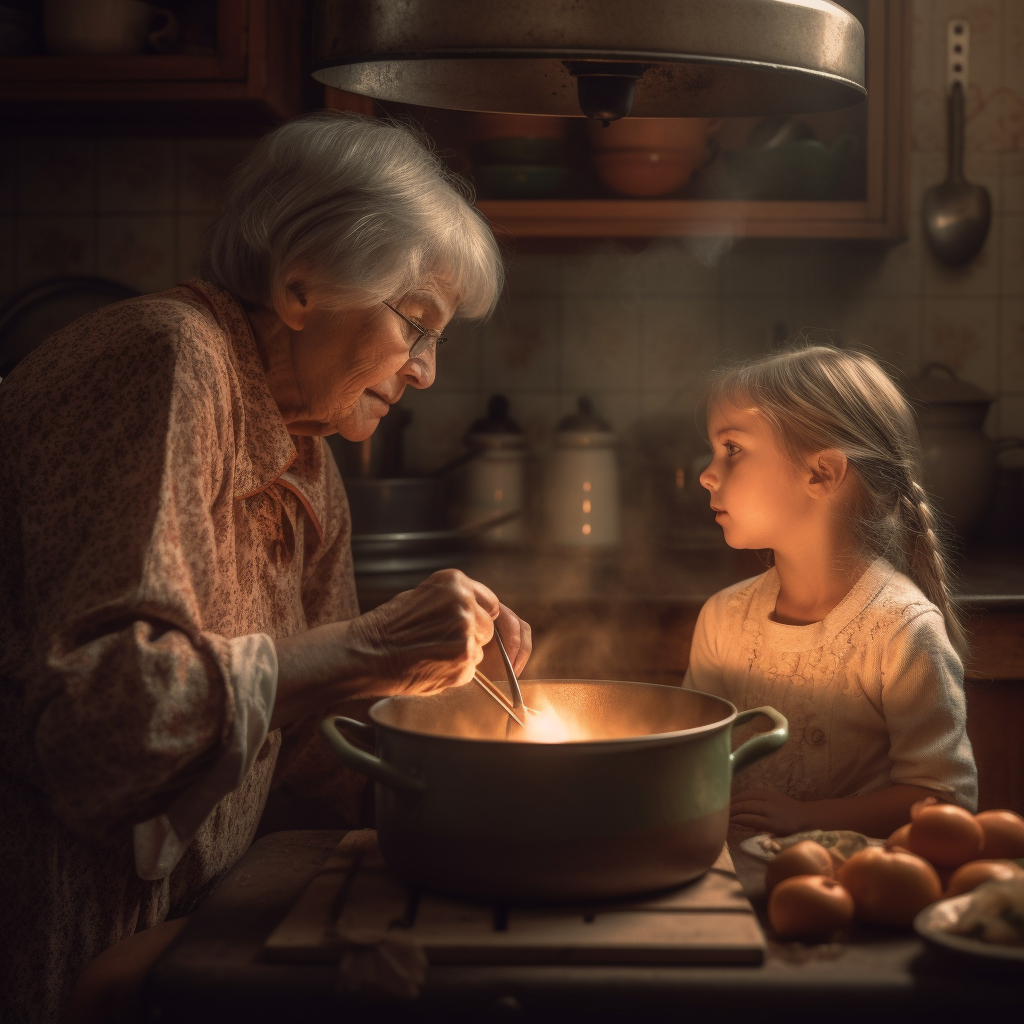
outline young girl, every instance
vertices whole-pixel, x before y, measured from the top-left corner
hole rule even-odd
[[[767,573],[718,592],[703,607],[696,626],[685,686],[725,697],[742,710],[769,704],[789,718],[790,739],[781,750],[738,774],[731,808],[732,823],[781,835],[809,829],[849,829],[882,838],[908,820],[912,803],[928,795],[975,809],[977,797],[976,767],[967,735],[962,663],[966,639],[949,595],[945,562],[933,512],[919,478],[917,430],[906,398],[872,358],[857,352],[813,345],[775,353],[722,373],[714,382],[708,403],[708,429],[714,457],[700,478],[730,548],[771,549],[774,565]]]

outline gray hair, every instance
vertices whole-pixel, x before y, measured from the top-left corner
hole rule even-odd
[[[950,568],[943,528],[922,485],[919,438],[913,411],[905,396],[870,354],[823,345],[797,345],[721,371],[714,378],[707,401],[709,410],[726,402],[758,409],[782,441],[795,465],[802,466],[808,454],[832,448],[843,452],[860,485],[860,500],[849,524],[864,553],[883,557],[911,578],[943,615],[949,639],[962,658],[966,656],[969,639],[952,593]]]
[[[202,275],[247,304],[270,308],[287,275],[300,266],[308,275],[307,284],[327,307],[368,307],[384,300],[395,301],[422,287],[440,286],[457,298],[459,315],[480,320],[493,312],[503,286],[503,261],[491,229],[474,206],[471,187],[451,171],[410,127],[348,113],[324,111],[290,120],[265,136],[229,179],[223,211],[207,232]]]

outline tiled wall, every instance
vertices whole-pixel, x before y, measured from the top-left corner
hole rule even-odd
[[[913,213],[910,239],[893,247],[871,243],[673,240],[653,242],[644,248],[609,241],[570,255],[517,255],[512,264],[508,298],[490,325],[453,330],[454,341],[441,351],[438,382],[431,391],[407,397],[416,417],[407,444],[412,467],[433,466],[459,451],[461,435],[494,390],[509,393],[515,414],[541,450],[554,424],[583,392],[622,433],[634,436],[649,424],[690,415],[704,373],[724,354],[753,353],[802,328],[817,328],[869,347],[910,375],[930,360],[942,360],[998,397],[987,427],[992,435],[1024,434],[1024,0],[915,0],[913,51]],[[224,175],[251,143],[241,140],[30,140],[0,148],[0,295],[58,273],[95,273],[124,281],[140,290],[155,290],[195,272],[200,232],[212,214]],[[971,79],[967,112],[967,175],[990,189],[996,215],[981,256],[965,269],[945,270],[926,252],[919,224],[920,195],[945,171],[944,56],[945,23],[952,15],[970,18],[972,33]]]

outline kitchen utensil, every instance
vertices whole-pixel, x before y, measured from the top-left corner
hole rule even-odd
[[[388,0],[318,0],[314,8],[312,55],[313,76],[326,85],[379,99],[447,108],[588,117],[611,121],[628,115],[662,117],[741,116],[814,112],[856,104],[864,98],[864,30],[855,16],[835,3],[788,0],[717,0],[713,3],[681,3],[675,0],[556,2],[549,0],[445,0],[406,0],[398,9]]]
[[[927,364],[908,390],[915,403],[920,432],[922,466],[925,489],[937,498],[941,512],[950,519],[956,531],[965,536],[980,524],[992,500],[995,486],[997,451],[1024,446],[1024,440],[1016,438],[989,439],[983,428],[993,398],[983,390],[960,378],[953,369],[942,363],[935,362]]]
[[[470,449],[464,460],[465,467],[461,481],[464,502],[463,522],[475,522],[506,512],[522,512],[525,506],[526,439],[520,427],[510,418],[507,398],[502,395],[493,395],[489,401],[487,415],[473,423],[465,440]],[[480,542],[488,546],[504,546],[521,542],[524,538],[523,517],[519,516],[480,535]]]
[[[74,276],[51,279],[35,284],[16,295],[0,309],[0,379],[8,375],[17,363],[43,341],[79,317],[114,302],[137,296],[137,291],[110,279]]]
[[[991,200],[986,188],[965,181],[963,170],[964,120],[964,96],[966,88],[969,51],[969,23],[963,19],[952,19],[947,26],[948,104],[948,173],[945,181],[928,189],[923,198],[925,236],[932,251],[939,260],[951,266],[963,265],[973,259],[981,248],[987,236],[991,219]]]
[[[495,626],[494,631],[494,637],[497,643],[504,666],[512,697],[512,708],[517,709],[524,706],[519,684],[513,665],[508,655],[499,631]]]
[[[493,683],[478,669],[474,671],[473,680],[500,705],[507,715],[510,722],[514,721],[518,726],[525,727],[525,723],[516,709]],[[518,702],[521,706],[521,695]]]
[[[577,412],[563,419],[555,432],[554,447],[549,460],[546,483],[547,493],[547,526],[549,539],[556,544],[579,548],[609,548],[620,541],[620,500],[617,458],[615,448],[616,437],[606,422],[594,414],[589,398],[580,397]]]
[[[351,543],[355,572],[360,573],[397,573],[429,571],[450,566],[454,557],[472,540],[502,526],[519,515],[518,510],[484,518],[480,521],[446,529],[433,531],[357,534],[352,534]]]
[[[471,896],[507,899],[569,900],[611,897],[668,888],[700,876],[715,862],[726,838],[732,774],[783,745],[789,732],[785,718],[770,707],[741,712],[721,698],[686,689],[635,682],[567,679],[521,681],[522,698],[542,715],[552,712],[587,738],[563,743],[507,742],[505,736],[507,713],[469,687],[452,688],[433,696],[394,696],[375,703],[368,713],[372,725],[336,716],[323,720],[322,733],[344,763],[376,781],[376,820],[382,852],[389,867],[410,884]],[[773,731],[756,735],[730,754],[732,728],[761,715],[771,718]],[[352,732],[375,743],[375,755],[352,744],[342,732]]]

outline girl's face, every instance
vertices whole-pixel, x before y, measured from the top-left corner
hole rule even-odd
[[[807,474],[796,467],[773,429],[757,410],[724,403],[709,412],[708,427],[713,453],[712,461],[700,476],[700,482],[710,493],[710,503],[728,546],[739,549],[779,549],[800,542],[800,535],[813,511],[814,500],[807,486]]]

